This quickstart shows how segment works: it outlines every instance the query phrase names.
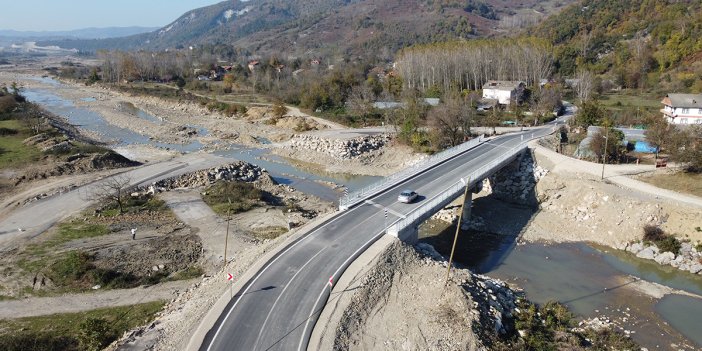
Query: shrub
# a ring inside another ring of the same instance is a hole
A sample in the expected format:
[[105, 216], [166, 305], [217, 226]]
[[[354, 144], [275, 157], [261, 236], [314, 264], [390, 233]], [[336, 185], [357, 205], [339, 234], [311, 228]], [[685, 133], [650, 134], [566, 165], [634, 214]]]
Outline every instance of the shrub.
[[102, 318], [95, 318], [91, 317], [86, 319], [81, 323], [79, 328], [80, 332], [78, 336], [79, 343], [82, 350], [91, 351], [96, 351], [101, 350], [116, 338], [112, 333], [108, 322]]
[[51, 278], [58, 286], [66, 286], [71, 285], [72, 282], [82, 279], [87, 272], [93, 269], [92, 260], [93, 262], [93, 256], [83, 251], [74, 251], [67, 253], [65, 257], [55, 262], [50, 266]]
[[3, 136], [14, 135], [18, 134], [18, 131], [14, 129], [6, 128], [2, 127], [1, 129], [0, 127], [0, 136]]
[[665, 232], [660, 228], [658, 226], [652, 225], [646, 225], [643, 230], [644, 230], [644, 238], [642, 238], [646, 241], [650, 241], [655, 242], [664, 239], [666, 236]]
[[214, 211], [220, 214], [226, 214], [229, 212], [232, 214], [248, 211], [259, 204], [263, 197], [263, 192], [252, 184], [243, 182], [229, 181], [219, 181], [206, 190], [206, 194], [203, 198], [206, 203], [212, 207]]
[[680, 241], [676, 238], [672, 236], [666, 236], [664, 239], [656, 241], [657, 247], [663, 252], [671, 252], [678, 256], [681, 245]]

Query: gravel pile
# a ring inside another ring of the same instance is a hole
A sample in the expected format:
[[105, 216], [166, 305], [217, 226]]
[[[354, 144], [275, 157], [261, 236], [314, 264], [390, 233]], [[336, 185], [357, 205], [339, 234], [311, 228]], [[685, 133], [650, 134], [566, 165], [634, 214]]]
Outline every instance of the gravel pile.
[[165, 191], [180, 188], [191, 188], [210, 185], [219, 180], [253, 182], [265, 179], [270, 180], [265, 169], [259, 167], [242, 161], [239, 161], [234, 163], [205, 170], [198, 171], [171, 178], [168, 178], [154, 182], [149, 191], [153, 192], [158, 191]]
[[698, 252], [692, 244], [688, 242], [683, 242], [678, 254], [670, 252], [663, 252], [654, 243], [646, 244], [637, 241], [636, 243], [623, 244], [619, 249], [625, 250], [634, 254], [640, 258], [653, 260], [662, 265], [669, 265], [684, 271], [687, 271], [694, 274], [702, 274], [702, 253]]
[[380, 149], [388, 143], [391, 138], [387, 135], [366, 136], [350, 139], [328, 139], [315, 136], [305, 135], [298, 135], [289, 140], [289, 145], [293, 150], [298, 149], [311, 150], [327, 154], [336, 159], [344, 160], [355, 158], [366, 153]]

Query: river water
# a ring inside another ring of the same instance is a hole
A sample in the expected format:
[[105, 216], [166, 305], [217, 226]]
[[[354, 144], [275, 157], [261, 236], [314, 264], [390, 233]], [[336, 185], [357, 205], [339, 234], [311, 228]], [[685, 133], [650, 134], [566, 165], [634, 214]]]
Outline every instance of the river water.
[[[521, 287], [532, 301], [539, 303], [556, 300], [567, 304], [575, 314], [583, 318], [598, 317], [609, 318], [627, 330], [633, 331], [632, 338], [650, 350], [683, 349], [687, 350], [702, 349], [702, 300], [694, 297], [670, 294], [659, 300], [633, 292], [629, 287], [638, 278], [702, 296], [702, 278], [637, 258], [629, 254], [583, 244], [542, 245], [538, 244], [516, 245], [514, 236], [487, 234], [478, 236], [461, 233], [455, 262], [468, 266], [475, 271], [499, 278]], [[314, 167], [269, 154], [267, 150], [231, 145], [229, 149], [212, 152], [219, 156], [250, 162], [265, 168], [278, 183], [287, 184], [301, 191], [332, 201], [337, 201], [341, 193], [319, 182], [331, 182], [348, 187], [352, 191], [377, 181], [380, 177], [331, 174]], [[36, 78], [51, 87], [44, 89], [26, 89], [23, 94], [31, 101], [38, 103], [51, 112], [64, 117], [71, 123], [89, 131], [97, 133], [113, 146], [146, 145], [189, 153], [202, 149], [203, 145], [196, 141], [185, 144], [172, 144], [155, 141], [136, 132], [109, 124], [101, 115], [60, 97], [58, 90], [71, 88], [49, 78]], [[420, 238], [434, 245], [442, 254], [448, 254], [454, 228], [433, 224], [420, 227]], [[137, 118], [154, 123], [168, 123], [129, 104], [119, 106]], [[208, 131], [200, 126], [188, 126], [196, 129], [200, 135], [206, 135]], [[95, 100], [87, 96], [79, 100], [90, 103]]]

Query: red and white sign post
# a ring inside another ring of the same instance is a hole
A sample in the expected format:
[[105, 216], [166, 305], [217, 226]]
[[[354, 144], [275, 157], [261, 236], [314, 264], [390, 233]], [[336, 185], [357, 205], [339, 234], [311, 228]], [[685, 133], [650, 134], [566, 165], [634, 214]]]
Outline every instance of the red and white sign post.
[[227, 280], [231, 283], [230, 286], [230, 299], [234, 298], [233, 297], [233, 285], [234, 281], [233, 278], [234, 278], [232, 274], [231, 273], [227, 273]]
[[333, 287], [333, 283], [334, 284], [333, 280], [333, 276], [330, 276], [328, 283], [328, 284], [330, 288], [330, 291]]

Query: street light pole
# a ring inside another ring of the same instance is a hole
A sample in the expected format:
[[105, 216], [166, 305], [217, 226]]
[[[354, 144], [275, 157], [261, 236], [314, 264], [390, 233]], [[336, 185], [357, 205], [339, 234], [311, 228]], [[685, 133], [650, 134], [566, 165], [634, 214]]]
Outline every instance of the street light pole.
[[608, 140], [608, 130], [606, 130], [606, 136], [604, 136], [605, 140], [605, 145], [603, 155], [603, 162], [602, 167], [601, 180], [605, 179], [604, 178], [604, 172], [606, 161], [607, 152]]
[[229, 226], [231, 210], [231, 201], [232, 200], [228, 199], [229, 203], [229, 208], [227, 212], [227, 222], [225, 238], [224, 253], [224, 260], [223, 267], [225, 267], [226, 269], [227, 259], [227, 252], [228, 240]]

